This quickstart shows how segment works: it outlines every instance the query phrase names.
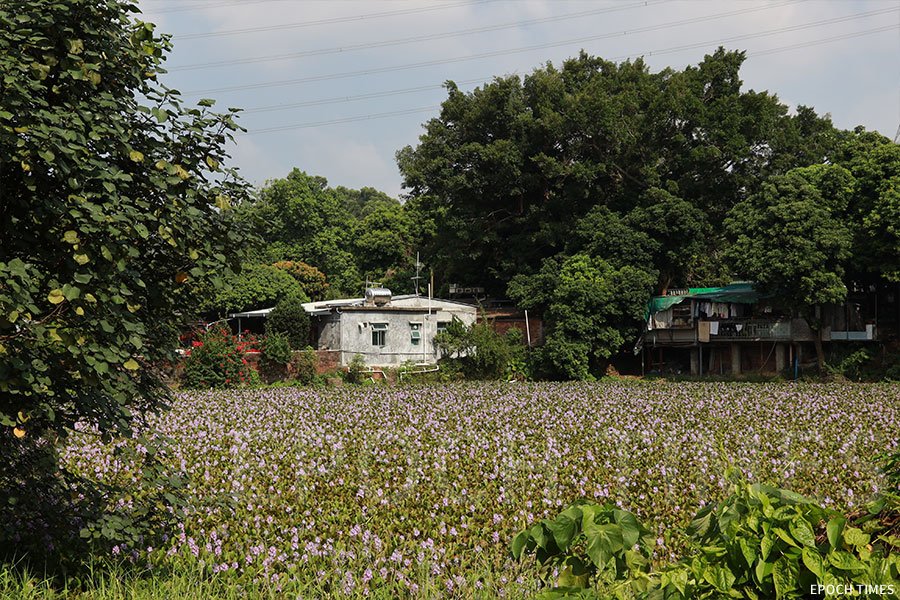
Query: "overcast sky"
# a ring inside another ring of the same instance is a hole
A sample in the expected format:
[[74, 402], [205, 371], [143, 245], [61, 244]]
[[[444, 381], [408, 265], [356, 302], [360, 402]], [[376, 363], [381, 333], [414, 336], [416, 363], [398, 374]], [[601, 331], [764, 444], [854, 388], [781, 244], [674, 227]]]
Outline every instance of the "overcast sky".
[[615, 62], [643, 55], [653, 71], [695, 64], [719, 45], [749, 52], [742, 74], [745, 89], [769, 90], [790, 107], [803, 104], [830, 115], [839, 128], [861, 125], [893, 138], [900, 124], [900, 0], [781, 0], [775, 1], [645, 0], [140, 0], [144, 20], [173, 35], [174, 46], [162, 81], [193, 101], [205, 97], [216, 98], [218, 107], [234, 106], [246, 109], [239, 122], [250, 131], [232, 147], [233, 163], [254, 185], [286, 175], [293, 167], [327, 178], [331, 186], [375, 187], [397, 197], [404, 192], [393, 155], [404, 146], [417, 143], [424, 121], [436, 115], [445, 95], [442, 82], [453, 79], [466, 92], [497, 75], [526, 74], [549, 61], [558, 64], [582, 50]]

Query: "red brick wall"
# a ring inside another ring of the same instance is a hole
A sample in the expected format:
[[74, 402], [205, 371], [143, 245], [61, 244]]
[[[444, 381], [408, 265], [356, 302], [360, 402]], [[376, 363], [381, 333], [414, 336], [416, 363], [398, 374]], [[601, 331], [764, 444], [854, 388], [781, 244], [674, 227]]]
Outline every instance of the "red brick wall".
[[[526, 326], [526, 322], [524, 311], [513, 309], [496, 309], [487, 312], [486, 317], [488, 321], [492, 323], [492, 327], [498, 334], [504, 334], [509, 330], [515, 328], [520, 330], [523, 335], [523, 342], [527, 343]], [[540, 345], [543, 341], [543, 324], [541, 319], [533, 315], [529, 314], [528, 323], [528, 329], [530, 330], [532, 346]], [[479, 315], [479, 322], [484, 319]]]
[[320, 374], [340, 368], [340, 351], [332, 350], [316, 350], [317, 359], [317, 373]]

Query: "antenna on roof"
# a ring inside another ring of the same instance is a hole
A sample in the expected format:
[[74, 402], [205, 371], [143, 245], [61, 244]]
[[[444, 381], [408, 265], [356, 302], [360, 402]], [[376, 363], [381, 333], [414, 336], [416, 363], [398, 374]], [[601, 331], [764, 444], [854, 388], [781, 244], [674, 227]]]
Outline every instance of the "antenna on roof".
[[419, 294], [419, 280], [422, 279], [420, 272], [421, 267], [424, 266], [419, 259], [419, 252], [417, 252], [415, 265], [416, 269], [416, 275], [410, 279], [414, 280], [415, 290], [415, 295], [418, 296]]

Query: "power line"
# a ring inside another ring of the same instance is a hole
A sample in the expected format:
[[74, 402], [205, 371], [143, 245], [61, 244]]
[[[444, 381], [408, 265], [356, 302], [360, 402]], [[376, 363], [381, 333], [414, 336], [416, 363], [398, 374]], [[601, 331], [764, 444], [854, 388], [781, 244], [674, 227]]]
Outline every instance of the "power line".
[[[778, 52], [785, 50], [816, 45], [880, 32], [900, 28], [900, 25], [890, 25], [854, 33], [833, 36], [810, 42], [804, 42], [761, 52], [756, 56]], [[701, 42], [699, 43], [688, 44], [657, 51], [653, 51], [642, 54], [642, 56], [651, 56], [667, 54], [706, 46], [710, 44]], [[738, 41], [747, 39], [772, 35], [775, 31], [757, 34], [747, 34], [726, 39], [719, 43]], [[613, 57], [613, 61], [623, 58], [634, 55], [623, 55], [618, 57]], [[880, 12], [890, 12], [898, 9], [890, 9], [892, 10]], [[807, 27], [798, 27], [798, 29]]]
[[[198, 95], [202, 94], [288, 86], [313, 82], [348, 78], [448, 64], [519, 53], [580, 43], [637, 33], [659, 30], [678, 25], [709, 20], [723, 15], [711, 15], [711, 16], [622, 31], [510, 49], [506, 49], [447, 59], [439, 59], [414, 63], [339, 73], [325, 74], [293, 79], [199, 90], [186, 92], [186, 95]], [[875, 15], [884, 14], [897, 11], [894, 7], [890, 8], [812, 22], [800, 25], [788, 26], [751, 34], [735, 36], [716, 42], [705, 42], [689, 45], [695, 47], [714, 43], [724, 43], [772, 35], [849, 21]], [[665, 51], [644, 53], [648, 55], [658, 54]]]
[[798, 48], [809, 47], [846, 39], [849, 39], [896, 29], [900, 29], [900, 24], [888, 25], [868, 30], [833, 36], [817, 40], [789, 45], [767, 50], [751, 53], [747, 57], [755, 57], [767, 55]]
[[[241, 110], [242, 114], [277, 111], [281, 110], [334, 104], [392, 96], [444, 88], [444, 84], [436, 84], [376, 92], [351, 96], [342, 96], [292, 103], [281, 104], [245, 109]], [[475, 83], [482, 83], [490, 81], [493, 77], [482, 77], [463, 80], [454, 80], [456, 84], [464, 85]]]
[[475, 0], [470, 1], [421, 7], [417, 8], [396, 10], [343, 17], [335, 17], [323, 19], [275, 25], [244, 28], [215, 32], [204, 32], [173, 36], [177, 40], [199, 39], [260, 32], [265, 32], [288, 29], [302, 28], [328, 24], [359, 21], [402, 15], [416, 14], [472, 5], [489, 3], [496, 0]]
[[[257, 129], [246, 132], [240, 135], [249, 135], [269, 133], [280, 131], [317, 127], [378, 119], [415, 113], [432, 111], [441, 108], [440, 104], [435, 106], [421, 107], [363, 115], [313, 122], [301, 123]], [[802, 43], [783, 46], [752, 53], [748, 53], [748, 58], [757, 57], [801, 48], [814, 46], [877, 33], [890, 30], [900, 29], [900, 25], [890, 25], [856, 32], [848, 34], [832, 36]], [[671, 53], [717, 43], [718, 42], [706, 42], [698, 44], [671, 48], [655, 51], [656, 55]], [[645, 55], [647, 54], [636, 54], [624, 55], [614, 58], [617, 60]], [[898, 136], [900, 136], [900, 128], [898, 128]]]
[[173, 7], [156, 9], [152, 11], [155, 14], [165, 14], [207, 9], [223, 7], [234, 7], [272, 2], [277, 0], [234, 0], [215, 3], [185, 4]]
[[[636, 3], [546, 17], [467, 29], [437, 34], [422, 35], [383, 41], [363, 43], [283, 54], [200, 63], [178, 66], [167, 69], [168, 72], [192, 70], [265, 62], [271, 62], [290, 59], [341, 53], [365, 49], [380, 48], [424, 41], [432, 41], [538, 24], [567, 20], [576, 18], [651, 6], [668, 2], [673, 0], [650, 0]], [[737, 14], [770, 8], [767, 6], [735, 12]]]
[[302, 123], [283, 126], [278, 126], [253, 130], [242, 135], [266, 133], [292, 129], [312, 128], [321, 126], [353, 122], [362, 121], [422, 112], [429, 112], [440, 108], [440, 105], [429, 106], [377, 113], [335, 119], [315, 122]]

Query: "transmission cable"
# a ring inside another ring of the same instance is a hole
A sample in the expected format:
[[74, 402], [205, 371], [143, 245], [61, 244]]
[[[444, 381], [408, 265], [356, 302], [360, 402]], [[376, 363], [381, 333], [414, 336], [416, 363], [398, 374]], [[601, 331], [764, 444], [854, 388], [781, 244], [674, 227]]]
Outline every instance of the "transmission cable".
[[320, 25], [358, 21], [402, 15], [415, 14], [430, 12], [463, 6], [470, 6], [489, 3], [497, 0], [474, 0], [470, 1], [427, 6], [418, 8], [397, 10], [342, 17], [334, 17], [316, 20], [266, 26], [244, 28], [214, 32], [203, 32], [172, 36], [177, 40], [199, 39], [262, 32], [310, 27]]
[[[292, 124], [251, 130], [239, 135], [249, 135], [269, 133], [286, 130], [309, 128], [338, 124], [370, 120], [415, 113], [433, 111], [441, 108], [441, 105], [421, 107], [334, 119], [321, 121]], [[748, 59], [780, 52], [815, 46], [891, 30], [900, 30], [900, 24], [897, 25], [888, 25], [868, 30], [864, 30], [847, 34], [831, 36], [806, 42], [778, 47], [756, 52], [748, 53]], [[659, 55], [690, 49], [696, 46], [682, 46], [655, 51], [654, 54]], [[650, 53], [637, 53], [615, 57], [616, 60], [640, 56], [646, 56]], [[714, 44], [719, 42], [705, 42], [699, 46]]]
[[[387, 47], [425, 41], [432, 41], [539, 24], [555, 22], [600, 14], [651, 6], [669, 2], [673, 0], [650, 0], [636, 3], [546, 17], [467, 29], [437, 34], [422, 35], [390, 40], [364, 43], [283, 54], [191, 64], [167, 68], [167, 72], [185, 71], [264, 62], [272, 62], [291, 59], [342, 53], [359, 50]], [[766, 9], [770, 6], [737, 11], [733, 14]]]
[[[622, 31], [510, 49], [499, 50], [448, 59], [439, 59], [414, 63], [339, 73], [326, 74], [286, 80], [205, 89], [185, 92], [186, 95], [199, 95], [203, 94], [289, 86], [312, 82], [341, 79], [441, 65], [525, 52], [611, 38], [632, 33], [640, 33], [662, 29], [677, 25], [708, 20], [723, 15], [713, 15], [699, 19], [682, 21]], [[895, 12], [899, 9], [890, 8], [812, 22], [804, 24], [783, 27], [756, 33], [729, 37], [718, 43], [723, 43], [761, 37], [849, 21], [871, 16]], [[684, 47], [697, 47], [705, 43], [688, 45]], [[654, 54], [668, 52], [661, 49]], [[645, 53], [647, 56], [655, 53]]]

